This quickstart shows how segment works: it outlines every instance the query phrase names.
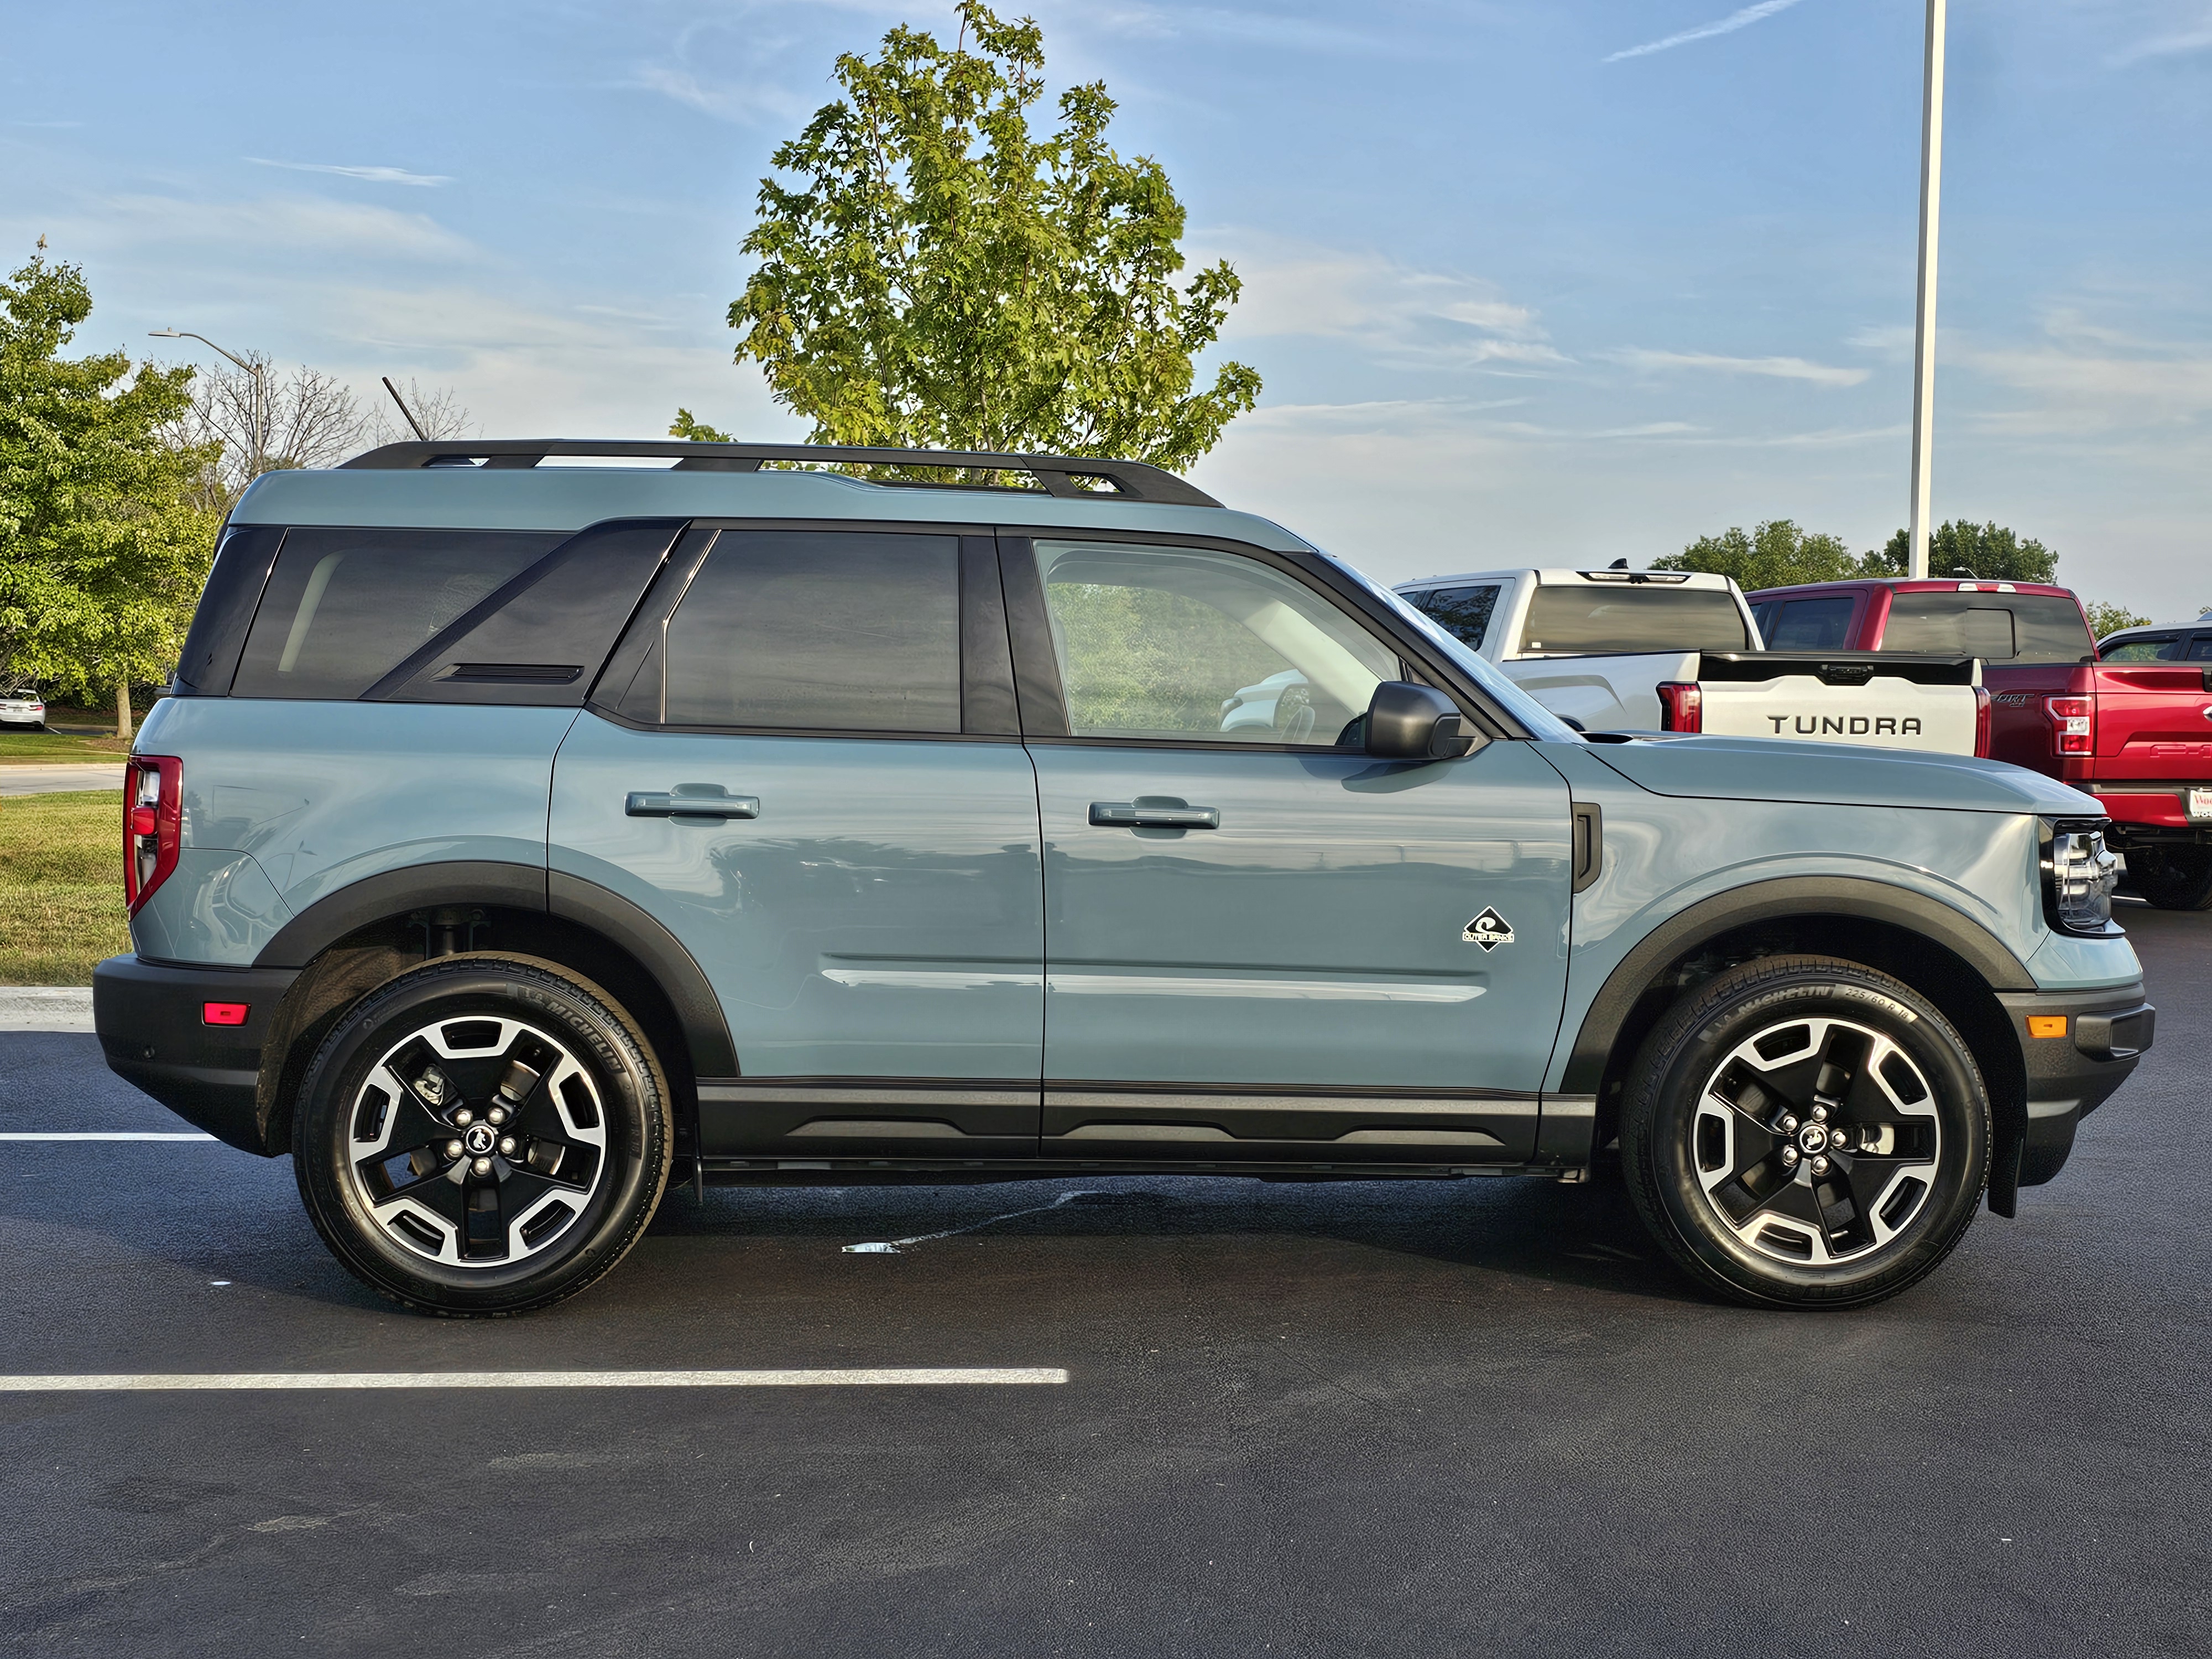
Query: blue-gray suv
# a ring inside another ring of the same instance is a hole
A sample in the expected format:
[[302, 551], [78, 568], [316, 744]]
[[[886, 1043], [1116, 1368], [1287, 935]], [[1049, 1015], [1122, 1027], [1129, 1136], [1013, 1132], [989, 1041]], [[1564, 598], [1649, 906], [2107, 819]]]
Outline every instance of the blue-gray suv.
[[[2097, 803], [2044, 776], [1988, 761], [1746, 740], [1577, 732], [1394, 595], [1296, 536], [1146, 465], [1101, 460], [763, 446], [466, 441], [388, 446], [332, 470], [264, 476], [232, 513], [173, 685], [138, 736], [125, 798], [131, 953], [97, 969], [96, 1026], [112, 1069], [236, 1148], [292, 1158], [313, 1224], [349, 1270], [402, 1304], [444, 1314], [511, 1312], [554, 1302], [612, 1268], [675, 1182], [945, 1181], [1164, 1172], [1304, 1180], [1516, 1176], [1577, 1182], [1613, 1164], [1658, 1243], [1707, 1286], [1765, 1305], [1846, 1307], [1893, 1293], [1933, 1269], [1987, 1201], [2001, 1215], [2065, 1163], [2079, 1121], [2129, 1076], [2154, 1029], [2136, 957], [2112, 920]], [[1256, 720], [1239, 694], [1297, 684]]]

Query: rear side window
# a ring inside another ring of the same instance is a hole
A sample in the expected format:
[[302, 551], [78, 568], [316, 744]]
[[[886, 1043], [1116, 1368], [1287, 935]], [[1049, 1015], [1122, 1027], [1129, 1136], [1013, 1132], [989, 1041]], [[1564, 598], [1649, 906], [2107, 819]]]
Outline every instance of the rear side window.
[[2212, 660], [2212, 633], [2196, 636], [2189, 650], [2187, 659], [2192, 661]]
[[2141, 663], [2175, 659], [2179, 654], [2181, 641], [2178, 635], [2137, 637], [2116, 643], [2100, 652], [2101, 660], [2118, 663]]
[[1920, 591], [1894, 592], [1881, 647], [1881, 651], [1978, 656], [1988, 660], [2035, 664], [2074, 663], [2094, 655], [2094, 645], [2081, 610], [2072, 599], [2056, 596]]
[[1535, 589], [1520, 646], [1523, 651], [1561, 653], [1655, 652], [1670, 650], [1743, 650], [1750, 645], [1745, 620], [1733, 594], [1725, 590], [1646, 586], [1547, 585]]
[[358, 698], [434, 635], [568, 538], [565, 532], [295, 529], [287, 534], [259, 604], [231, 690], [239, 697], [351, 699]]
[[724, 532], [672, 616], [665, 633], [665, 720], [668, 725], [947, 733], [962, 730], [958, 541], [955, 537], [830, 532]]
[[1777, 651], [1826, 651], [1844, 648], [1848, 636], [1855, 602], [1847, 595], [1790, 600], [1771, 607], [1760, 617], [1767, 648]]
[[1480, 649], [1494, 611], [1500, 588], [1493, 583], [1437, 588], [1404, 595], [1409, 601], [1473, 651]]

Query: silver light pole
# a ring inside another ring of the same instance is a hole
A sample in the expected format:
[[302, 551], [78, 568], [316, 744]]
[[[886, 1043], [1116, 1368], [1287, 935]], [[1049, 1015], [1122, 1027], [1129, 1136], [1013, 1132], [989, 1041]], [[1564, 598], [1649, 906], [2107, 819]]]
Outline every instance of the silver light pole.
[[199, 334], [170, 329], [149, 331], [149, 337], [191, 338], [210, 348], [249, 374], [253, 392], [251, 410], [252, 443], [247, 478], [249, 483], [261, 473], [264, 457], [264, 422], [267, 403], [262, 368], [257, 364], [245, 361]]
[[1928, 0], [1924, 67], [1923, 125], [1912, 439], [1911, 527], [1908, 575], [1919, 580], [1929, 575], [1936, 307], [1938, 228], [1942, 163], [1946, 0]]

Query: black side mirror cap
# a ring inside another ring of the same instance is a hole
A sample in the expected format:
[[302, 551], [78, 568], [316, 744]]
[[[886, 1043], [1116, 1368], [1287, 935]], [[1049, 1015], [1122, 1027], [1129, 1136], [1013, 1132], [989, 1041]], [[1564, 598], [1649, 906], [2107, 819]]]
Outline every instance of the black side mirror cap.
[[1387, 760], [1423, 762], [1462, 757], [1474, 747], [1476, 738], [1464, 729], [1465, 720], [1454, 702], [1437, 689], [1406, 682], [1384, 682], [1376, 686], [1365, 721], [1365, 752], [1371, 757]]

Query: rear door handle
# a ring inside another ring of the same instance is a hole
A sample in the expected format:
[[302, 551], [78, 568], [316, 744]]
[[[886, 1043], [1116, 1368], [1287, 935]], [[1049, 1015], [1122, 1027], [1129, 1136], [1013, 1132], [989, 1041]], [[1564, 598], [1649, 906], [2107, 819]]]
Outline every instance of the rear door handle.
[[625, 814], [633, 817], [691, 817], [725, 819], [754, 819], [759, 817], [760, 804], [757, 797], [728, 795], [720, 786], [682, 786], [672, 792], [630, 792], [626, 798]]
[[1127, 803], [1093, 802], [1089, 808], [1089, 823], [1096, 827], [1217, 829], [1221, 825], [1218, 809], [1141, 799]]

